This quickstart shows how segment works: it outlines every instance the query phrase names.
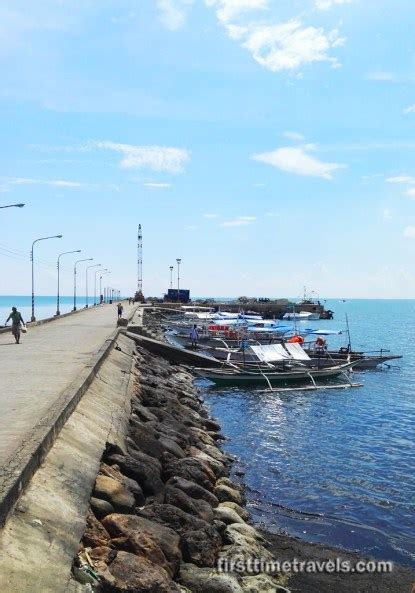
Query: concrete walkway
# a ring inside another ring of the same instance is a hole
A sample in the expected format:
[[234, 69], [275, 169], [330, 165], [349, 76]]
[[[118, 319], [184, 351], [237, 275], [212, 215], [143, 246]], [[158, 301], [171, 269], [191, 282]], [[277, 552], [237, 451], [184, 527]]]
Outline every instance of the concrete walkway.
[[133, 362], [132, 355], [135, 343], [121, 335], [116, 339], [122, 351], [112, 349], [89, 388], [68, 420], [42, 463], [19, 500], [15, 511], [11, 513], [4, 529], [0, 529], [0, 593], [86, 593], [86, 588], [70, 580], [72, 560], [78, 551], [80, 541], [85, 529], [85, 521], [92, 489], [99, 469], [102, 455], [107, 441], [125, 447], [125, 436], [128, 431], [131, 398], [135, 377], [130, 373]]
[[[117, 317], [116, 304], [87, 309], [71, 316], [47, 324], [29, 328], [27, 334], [22, 334], [21, 343], [16, 346], [13, 336], [9, 333], [0, 335], [0, 480], [9, 461], [30, 438], [33, 427], [39, 424], [64, 391], [90, 366], [93, 358], [116, 328]], [[128, 317], [137, 306], [124, 304], [124, 317]]]

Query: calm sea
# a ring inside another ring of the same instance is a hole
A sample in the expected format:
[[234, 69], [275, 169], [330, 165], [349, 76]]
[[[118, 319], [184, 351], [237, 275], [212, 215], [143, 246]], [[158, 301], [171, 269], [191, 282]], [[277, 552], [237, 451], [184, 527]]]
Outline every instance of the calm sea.
[[[0, 296], [0, 326], [2, 326], [10, 313], [12, 306], [16, 306], [21, 313], [25, 322], [30, 321], [31, 313], [31, 296], [9, 296]], [[56, 296], [38, 296], [35, 300], [35, 315], [37, 320], [53, 317], [56, 313], [57, 305]], [[62, 296], [60, 299], [60, 310], [61, 314], [70, 312], [73, 308], [74, 303], [73, 296]], [[81, 295], [77, 299], [77, 308], [80, 309], [86, 306], [86, 297]], [[92, 305], [94, 301], [94, 297], [88, 297], [88, 305]]]
[[[331, 300], [325, 306], [335, 311], [335, 320], [307, 322], [306, 325], [320, 328], [345, 329], [345, 311], [348, 315], [353, 349], [366, 350], [387, 349], [405, 355], [388, 369], [355, 373], [354, 379], [364, 383], [364, 387], [350, 390], [261, 394], [248, 390], [201, 387], [211, 412], [221, 423], [224, 432], [229, 438], [224, 447], [238, 458], [238, 468], [243, 470], [249, 506], [255, 521], [273, 531], [286, 533], [309, 541], [333, 545], [413, 566], [415, 561], [415, 349], [413, 345], [415, 330], [415, 300], [352, 300], [345, 302]], [[330, 344], [337, 347], [347, 343], [346, 336], [337, 336], [329, 339]]]

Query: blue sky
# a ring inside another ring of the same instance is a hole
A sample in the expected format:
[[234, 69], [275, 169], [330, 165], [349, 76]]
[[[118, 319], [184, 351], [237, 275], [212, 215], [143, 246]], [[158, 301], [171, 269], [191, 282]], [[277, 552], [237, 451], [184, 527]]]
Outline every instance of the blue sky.
[[[62, 233], [64, 238], [37, 244], [37, 289], [40, 294], [55, 294], [57, 253], [77, 249], [112, 271], [108, 284], [127, 294], [136, 290], [136, 226], [142, 223], [144, 239], [144, 293], [158, 296], [169, 286], [169, 266], [182, 257], [181, 284], [196, 295], [298, 296], [305, 286], [322, 296], [414, 298], [415, 290], [415, 86], [414, 9], [412, 0], [122, 0], [13, 0], [0, 5], [0, 119], [2, 135], [0, 166], [0, 206], [24, 201], [24, 209], [3, 209], [0, 214], [1, 294], [28, 294], [30, 290], [30, 245], [35, 238]], [[71, 294], [73, 256], [64, 258], [63, 293]]]

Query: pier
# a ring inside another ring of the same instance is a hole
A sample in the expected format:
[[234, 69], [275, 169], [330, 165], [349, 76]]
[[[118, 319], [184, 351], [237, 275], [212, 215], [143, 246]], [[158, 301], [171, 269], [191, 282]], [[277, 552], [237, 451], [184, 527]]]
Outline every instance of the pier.
[[[0, 389], [0, 489], [0, 522], [3, 523], [22, 489], [36, 470], [61, 429], [86, 390], [112, 346], [118, 332], [116, 305], [106, 305], [83, 310], [67, 317], [31, 327], [22, 337], [20, 345], [16, 345], [10, 331], [0, 335], [1, 360]], [[130, 316], [137, 307], [124, 303], [125, 315]]]

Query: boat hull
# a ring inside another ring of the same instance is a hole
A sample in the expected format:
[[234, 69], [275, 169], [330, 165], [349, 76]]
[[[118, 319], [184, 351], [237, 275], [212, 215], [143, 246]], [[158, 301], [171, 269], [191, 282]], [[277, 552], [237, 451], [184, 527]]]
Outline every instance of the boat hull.
[[258, 371], [242, 371], [234, 372], [227, 370], [217, 370], [193, 369], [196, 374], [215, 383], [215, 385], [228, 386], [259, 385], [283, 386], [291, 384], [312, 383], [316, 380], [334, 378], [345, 373], [353, 367], [356, 363], [350, 363], [344, 365], [322, 369], [311, 369], [308, 371], [301, 370], [297, 371], [289, 370], [285, 371], [269, 372], [268, 370]]
[[[354, 369], [363, 370], [373, 370], [382, 364], [386, 364], [394, 360], [402, 358], [402, 355], [389, 355], [385, 354], [373, 355], [368, 355], [352, 352], [350, 355], [350, 360], [357, 363], [354, 367]], [[342, 364], [348, 360], [349, 354], [336, 352], [328, 352], [322, 355], [311, 351], [305, 350], [313, 361], [318, 360], [320, 365], [325, 365]]]

